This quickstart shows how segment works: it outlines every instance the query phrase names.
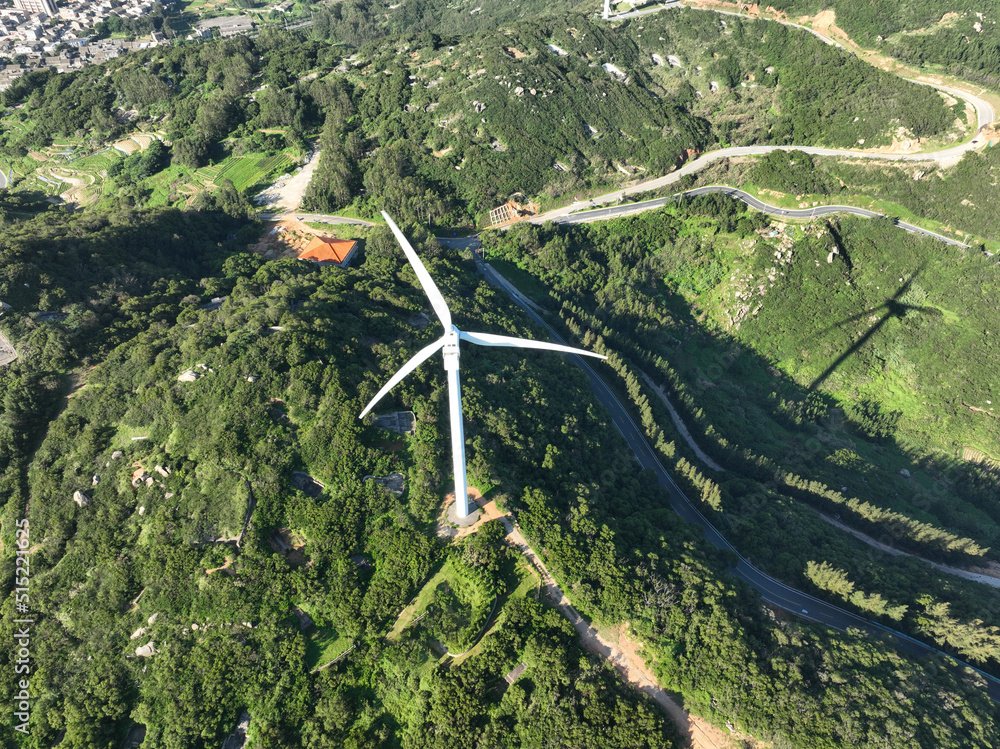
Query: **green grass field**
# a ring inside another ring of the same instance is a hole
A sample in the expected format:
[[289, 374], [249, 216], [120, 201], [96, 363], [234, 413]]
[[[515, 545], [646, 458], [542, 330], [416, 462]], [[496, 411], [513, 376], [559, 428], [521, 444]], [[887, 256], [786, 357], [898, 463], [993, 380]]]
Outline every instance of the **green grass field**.
[[291, 159], [284, 153], [267, 156], [260, 154], [252, 154], [240, 157], [231, 157], [220, 163], [217, 167], [219, 171], [213, 181], [215, 185], [220, 186], [223, 180], [230, 179], [237, 190], [242, 191], [266, 181], [274, 174], [286, 170], [291, 164]]
[[[465, 577], [458, 566], [448, 559], [423, 587], [412, 604], [406, 607], [397, 619], [387, 636], [389, 640], [396, 639], [416, 619], [425, 613], [432, 602], [446, 590], [450, 590], [461, 604], [461, 610], [453, 613], [474, 620], [477, 614], [484, 610], [488, 611], [493, 601], [488, 600], [474, 583]], [[444, 643], [449, 646], [460, 646], [460, 643]]]
[[341, 635], [331, 628], [316, 625], [307, 633], [306, 648], [306, 665], [311, 670], [328, 663], [346, 651], [354, 643], [351, 638]]

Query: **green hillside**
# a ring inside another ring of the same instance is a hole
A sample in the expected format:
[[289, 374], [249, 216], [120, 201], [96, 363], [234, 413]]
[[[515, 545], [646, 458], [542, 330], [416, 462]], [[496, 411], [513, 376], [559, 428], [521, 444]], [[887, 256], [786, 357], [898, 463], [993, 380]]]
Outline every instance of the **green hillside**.
[[[313, 747], [331, 743], [412, 747], [537, 742], [586, 742], [602, 746], [677, 746], [666, 719], [580, 651], [568, 624], [520, 583], [497, 533], [450, 546], [435, 538], [434, 519], [447, 484], [442, 372], [423, 366], [385, 405], [411, 407], [417, 415], [416, 435], [402, 440], [359, 421], [356, 413], [390, 371], [437, 333], [411, 323], [427, 302], [381, 228], [369, 236], [365, 261], [357, 270], [322, 269], [224, 251], [208, 240], [175, 270], [157, 246], [215, 236], [200, 221], [226, 232], [216, 213], [147, 212], [109, 218], [82, 247], [74, 230], [87, 215], [50, 212], [21, 221], [6, 267], [28, 266], [65, 242], [94, 259], [90, 276], [52, 268], [46, 294], [84, 300], [116, 277], [112, 236], [140, 232], [121, 245], [150, 264], [126, 297], [109, 301], [100, 326], [84, 312], [47, 322], [20, 313], [4, 324], [15, 345], [28, 353], [43, 334], [56, 343], [5, 368], [4, 424], [34, 423], [24, 442], [11, 441], [11, 495], [3, 514], [4, 565], [11, 570], [12, 526], [31, 497], [34, 684], [42, 694], [31, 714], [34, 740], [87, 747], [114, 744], [137, 722], [157, 746], [182, 747], [218, 744], [245, 706], [252, 716], [253, 740], [270, 746]], [[646, 482], [577, 369], [561, 358], [487, 349], [462, 357], [470, 471], [491, 481], [583, 613], [610, 627], [626, 621], [647, 644], [646, 656], [664, 685], [683, 693], [690, 707], [768, 739], [803, 746], [836, 746], [847, 725], [830, 700], [865, 705], [850, 727], [871, 742], [885, 739], [887, 713], [913, 733], [912, 747], [933, 735], [941, 746], [993, 743], [997, 731], [986, 695], [937, 663], [909, 661], [888, 644], [771, 618], [725, 571], [726, 563], [668, 509], [666, 495]], [[415, 226], [407, 229], [451, 303], [457, 322], [518, 335], [539, 335], [511, 302], [474, 275], [471, 259], [447, 254]], [[428, 616], [383, 642], [409, 601], [433, 576], [444, 554], [464, 573], [445, 589], [435, 584]], [[457, 665], [441, 659], [437, 644], [478, 623], [484, 601], [498, 596], [500, 606], [482, 642]], [[82, 386], [65, 405], [32, 399], [41, 381], [57, 396], [63, 372], [89, 359], [97, 367], [79, 374]], [[356, 645], [339, 663], [311, 674], [319, 658], [335, 637]], [[407, 478], [400, 498], [363, 478], [393, 471]], [[298, 469], [326, 485], [317, 497], [294, 488], [291, 475]], [[275, 533], [297, 541], [294, 556], [276, 552]], [[521, 662], [528, 670], [508, 690], [501, 678]], [[310, 614], [317, 630], [302, 629], [295, 608]], [[212, 295], [225, 297], [220, 309], [201, 308]], [[173, 240], [156, 228], [173, 220]], [[150, 642], [155, 654], [131, 657]], [[467, 707], [456, 720], [455, 699]], [[831, 669], [845, 678], [827, 683]], [[44, 224], [45, 242], [32, 236]]]
[[[272, 6], [199, 2], [135, 21], [106, 23], [99, 33], [138, 33], [153, 21], [175, 29], [203, 14], [249, 12], [262, 22], [253, 37], [173, 42], [68, 74], [34, 70], [0, 93], [0, 170], [0, 343], [17, 353], [0, 371], [0, 640], [0, 701], [29, 711], [0, 710], [0, 749], [199, 749], [231, 745], [241, 715], [249, 716], [246, 749], [581, 747], [587, 749], [681, 749], [690, 739], [685, 710], [749, 749], [992, 749], [1000, 744], [1000, 719], [981, 674], [954, 663], [956, 657], [1000, 678], [1000, 591], [942, 568], [1000, 569], [1000, 402], [995, 391], [998, 264], [997, 148], [967, 154], [957, 166], [862, 164], [781, 153], [717, 163], [699, 179], [739, 185], [787, 206], [850, 200], [977, 236], [966, 249], [907, 234], [882, 218], [777, 222], [717, 193], [638, 215], [581, 225], [520, 225], [481, 234], [482, 252], [568, 340], [608, 356], [594, 368], [622, 401], [681, 488], [749, 563], [785, 583], [940, 650], [918, 657], [876, 628], [832, 630], [792, 603], [769, 604], [733, 574], [738, 555], [718, 549], [679, 517], [653, 471], [645, 471], [574, 360], [552, 353], [466, 346], [462, 352], [463, 409], [469, 482], [483, 492], [487, 522], [459, 530], [443, 514], [453, 486], [446, 378], [436, 357], [398, 384], [376, 410], [413, 412], [413, 431], [399, 434], [357, 414], [395, 370], [442, 334], [424, 292], [386, 224], [309, 223], [360, 248], [348, 270], [282, 258], [281, 227], [261, 225], [262, 201], [320, 149], [302, 209], [372, 219], [385, 209], [399, 222], [444, 294], [458, 327], [544, 340], [547, 332], [486, 277], [473, 254], [434, 239], [489, 224], [489, 211], [517, 192], [548, 210], [669, 172], [715, 147], [767, 143], [876, 148], [915, 139], [928, 149], [972, 138], [972, 113], [931, 88], [908, 83], [806, 33], [771, 23], [681, 8], [606, 23], [580, 3], [352, 0]], [[833, 1], [843, 28], [882, 52], [994, 86], [992, 10], [961, 3], [942, 21], [938, 0]], [[820, 11], [814, 0], [774, 0], [789, 14]]]
[[[830, 596], [919, 637], [929, 637], [995, 669], [1000, 665], [1000, 595], [990, 587], [941, 576], [913, 561], [870, 556], [859, 541], [836, 536], [815, 510], [880, 541], [930, 559], [980, 567], [996, 560], [999, 523], [996, 463], [967, 462], [962, 445], [997, 445], [997, 426], [989, 411], [996, 351], [982, 343], [997, 312], [989, 293], [997, 264], [979, 252], [942, 252], [942, 244], [904, 233], [885, 220], [850, 219], [807, 226], [775, 226], [730, 198], [714, 195], [638, 217], [573, 228], [519, 226], [505, 234], [488, 234], [486, 256], [512, 262], [549, 286], [549, 297], [538, 300], [558, 311], [567, 330], [588, 345], [618, 356], [626, 394], [636, 403], [646, 431], [686, 485], [744, 554], [794, 584], [830, 593], [810, 572], [810, 564], [828, 560], [881, 604]], [[642, 373], [667, 390], [695, 432], [698, 443], [728, 471], [715, 473], [689, 450]], [[953, 612], [980, 629], [974, 643], [936, 634], [925, 614], [925, 596], [950, 602]], [[959, 279], [976, 277], [974, 287]]]
[[874, 49], [911, 64], [938, 66], [944, 71], [995, 89], [1000, 83], [1000, 31], [996, 7], [973, 0], [862, 0], [776, 0], [771, 6], [790, 15], [811, 14], [827, 9], [835, 10], [837, 25], [865, 48]]

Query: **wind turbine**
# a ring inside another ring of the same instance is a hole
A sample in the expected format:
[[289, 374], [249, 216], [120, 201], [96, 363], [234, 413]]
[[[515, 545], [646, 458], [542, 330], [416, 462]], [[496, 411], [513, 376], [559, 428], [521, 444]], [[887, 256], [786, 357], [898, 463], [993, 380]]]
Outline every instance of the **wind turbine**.
[[421, 364], [439, 350], [443, 350], [444, 366], [447, 371], [455, 490], [458, 519], [466, 518], [470, 513], [467, 488], [464, 435], [460, 387], [459, 364], [460, 357], [459, 344], [462, 340], [485, 346], [533, 348], [596, 357], [604, 360], [608, 357], [588, 351], [552, 343], [486, 333], [471, 333], [459, 330], [452, 322], [450, 312], [443, 296], [405, 236], [387, 213], [382, 210], [382, 215], [403, 250], [445, 331], [443, 336], [414, 355], [379, 391], [364, 409], [359, 418], [364, 418], [379, 400]]

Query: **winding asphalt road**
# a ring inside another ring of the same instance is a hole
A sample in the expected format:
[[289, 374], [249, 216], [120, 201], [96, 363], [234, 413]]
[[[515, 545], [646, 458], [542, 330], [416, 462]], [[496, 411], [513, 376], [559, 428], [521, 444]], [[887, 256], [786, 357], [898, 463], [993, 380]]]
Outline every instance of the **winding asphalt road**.
[[[786, 209], [770, 205], [741, 190], [727, 186], [711, 185], [690, 190], [667, 197], [627, 204], [602, 208], [554, 217], [551, 221], [558, 224], [575, 224], [608, 219], [656, 209], [683, 196], [695, 196], [720, 192], [740, 200], [755, 209], [778, 217], [808, 219], [835, 213], [846, 213], [871, 218], [883, 215], [866, 209], [851, 206], [835, 205], [817, 206], [807, 209]], [[929, 237], [954, 246], [968, 247], [968, 245], [954, 238], [915, 226], [890, 217], [896, 226], [909, 232]]]
[[[612, 422], [626, 441], [642, 468], [654, 471], [659, 485], [667, 489], [672, 509], [685, 520], [701, 528], [712, 545], [731, 554], [736, 561], [731, 568], [735, 575], [758, 591], [764, 601], [802, 618], [844, 631], [854, 628], [890, 638], [899, 650], [915, 655], [940, 654], [952, 659], [956, 667], [972, 669], [984, 677], [988, 694], [994, 702], [1000, 702], [1000, 680], [905, 634], [871, 621], [784, 584], [755, 567], [738, 552], [678, 487], [623, 404], [592, 367], [579, 356], [569, 355], [570, 359], [584, 371], [597, 398], [610, 414]], [[977, 147], [974, 137], [964, 143], [936, 152], [916, 154], [885, 154], [851, 150], [788, 146], [758, 146], [722, 149], [703, 155], [675, 172], [592, 200], [591, 205], [618, 201], [630, 195], [656, 189], [671, 184], [719, 159], [745, 155], [761, 155], [776, 150], [800, 150], [814, 155], [859, 157], [896, 161], [944, 161], [956, 158]], [[847, 206], [819, 206], [804, 210], [785, 209], [769, 205], [738, 189], [721, 186], [707, 186], [680, 194], [696, 195], [723, 192], [769, 214], [789, 218], [806, 218], [840, 212], [869, 217], [881, 215], [864, 209]], [[578, 206], [571, 206], [534, 217], [531, 222], [580, 223], [658, 208], [676, 196], [570, 214]], [[529, 317], [548, 331], [552, 341], [567, 344], [534, 309], [534, 305], [507, 280], [474, 252], [478, 268], [489, 282], [507, 292]], [[972, 103], [978, 114], [978, 130], [995, 120], [992, 106], [978, 97], [963, 91], [923, 81], [913, 81], [933, 87]], [[967, 246], [957, 240], [893, 219], [897, 226], [911, 232], [928, 236], [952, 245]], [[478, 241], [474, 239], [442, 240], [443, 244], [474, 249]], [[678, 6], [676, 2], [660, 8], [619, 15], [613, 18], [627, 18]], [[812, 33], [829, 44], [839, 45], [809, 28], [787, 23]]]
[[[658, 484], [667, 490], [672, 508], [686, 521], [701, 528], [712, 545], [731, 554], [736, 561], [731, 569], [736, 576], [758, 591], [764, 601], [802, 618], [843, 631], [852, 628], [891, 638], [898, 649], [916, 655], [935, 653], [947, 656], [958, 666], [974, 670], [986, 679], [987, 691], [993, 701], [1000, 703], [1000, 681], [962, 661], [904, 634], [861, 617], [785, 584], [756, 568], [739, 553], [679, 488], [646, 439], [644, 433], [615, 394], [593, 368], [579, 356], [568, 355], [569, 359], [584, 371], [598, 400], [609, 412], [612, 422], [626, 441], [643, 470], [653, 470]], [[554, 342], [569, 345], [534, 309], [530, 301], [505, 278], [473, 252], [479, 270], [488, 282], [508, 293], [533, 321], [546, 329]], [[443, 244], [450, 247], [462, 247], [475, 250], [478, 242], [475, 238], [454, 240], [438, 239]]]
[[[716, 161], [732, 157], [764, 155], [774, 151], [801, 151], [812, 155], [859, 158], [903, 162], [950, 162], [958, 160], [966, 153], [981, 147], [978, 136], [983, 127], [995, 121], [996, 114], [992, 106], [977, 95], [933, 81], [924, 81], [903, 78], [911, 83], [930, 86], [951, 96], [964, 100], [973, 106], [977, 114], [977, 127], [974, 135], [964, 142], [942, 150], [907, 154], [892, 154], [853, 149], [836, 149], [811, 146], [779, 145], [765, 145], [723, 148], [703, 154], [667, 175], [645, 180], [628, 187], [590, 199], [587, 204], [596, 206], [617, 202], [626, 197], [658, 189], [677, 182], [683, 177], [697, 172]], [[534, 216], [530, 221], [538, 224], [556, 220], [584, 206], [577, 203]], [[619, 14], [611, 17], [611, 21], [632, 18], [684, 6], [674, 0], [656, 8]], [[762, 19], [809, 32], [831, 46], [842, 47], [837, 42], [805, 26], [774, 19]], [[691, 8], [697, 10], [747, 18], [731, 12], [705, 8]]]

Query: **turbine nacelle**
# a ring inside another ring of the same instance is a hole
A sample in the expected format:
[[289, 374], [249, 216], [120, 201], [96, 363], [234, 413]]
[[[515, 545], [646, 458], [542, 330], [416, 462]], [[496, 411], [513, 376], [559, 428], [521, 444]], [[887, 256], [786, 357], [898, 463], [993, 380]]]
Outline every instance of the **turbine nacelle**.
[[400, 368], [370, 401], [360, 415], [361, 419], [396, 385], [437, 351], [442, 349], [445, 369], [448, 374], [448, 384], [456, 501], [458, 508], [458, 518], [462, 519], [469, 515], [459, 374], [460, 342], [464, 340], [478, 345], [500, 347], [532, 348], [606, 359], [604, 355], [563, 345], [488, 333], [473, 333], [462, 331], [452, 323], [450, 312], [442, 294], [406, 238], [388, 214], [382, 211], [383, 216], [407, 257], [445, 330], [441, 338], [422, 349]]
[[443, 346], [442, 351], [446, 370], [459, 369], [461, 331], [453, 324], [442, 338]]

